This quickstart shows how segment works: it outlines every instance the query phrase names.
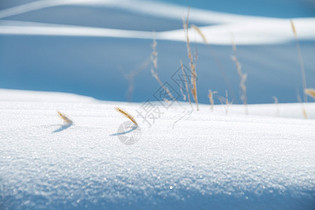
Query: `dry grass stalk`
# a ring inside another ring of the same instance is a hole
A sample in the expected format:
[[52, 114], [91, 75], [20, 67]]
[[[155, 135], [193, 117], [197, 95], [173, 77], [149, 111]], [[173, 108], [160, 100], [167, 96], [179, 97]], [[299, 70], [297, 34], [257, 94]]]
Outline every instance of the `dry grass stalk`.
[[153, 40], [152, 49], [153, 49], [151, 57], [151, 59], [153, 66], [151, 69], [151, 72], [153, 76], [168, 95], [171, 99], [175, 101], [176, 100], [170, 91], [162, 82], [159, 77], [157, 72], [158, 66], [158, 54], [156, 50], [157, 44], [156, 40], [154, 38]]
[[247, 95], [246, 97], [247, 88], [246, 86], [247, 74], [244, 74], [241, 69], [241, 65], [238, 60], [236, 56], [232, 56], [232, 59], [235, 63], [240, 80], [241, 95], [241, 97], [240, 97], [242, 101], [245, 106], [245, 113], [248, 114], [247, 103]]
[[127, 97], [128, 101], [132, 101], [132, 96], [134, 89], [134, 78], [140, 73], [146, 69], [150, 62], [150, 58], [148, 58], [136, 69], [132, 71], [128, 74], [125, 75], [125, 77], [128, 81], [129, 84], [127, 92]]
[[310, 96], [315, 99], [315, 89], [305, 89], [304, 91], [306, 92], [304, 93]]
[[191, 91], [192, 94], [197, 107], [197, 111], [199, 111], [198, 101], [197, 92], [197, 88], [196, 81], [197, 77], [195, 61], [191, 51], [189, 35], [188, 30], [188, 29], [189, 11], [188, 9], [188, 12], [186, 20], [187, 21], [183, 20], [183, 26], [186, 36], [186, 41], [187, 51], [188, 57], [190, 61], [190, 69], [192, 78], [191, 79], [192, 86]]
[[182, 61], [180, 61], [180, 65], [182, 72], [184, 76], [185, 84], [186, 91], [189, 104], [192, 106], [189, 92], [188, 83], [188, 79], [186, 73], [184, 69], [184, 66]]
[[187, 99], [187, 97], [183, 90], [182, 86], [180, 83], [179, 88], [181, 93], [183, 97], [183, 100], [186, 101]]
[[303, 106], [302, 109], [303, 115], [305, 119], [308, 119], [307, 113], [305, 108]]
[[295, 25], [292, 19], [290, 20], [292, 31], [296, 39], [298, 39], [298, 38], [296, 30]]
[[215, 91], [209, 90], [209, 92], [208, 96], [211, 106], [211, 110], [213, 113], [214, 105], [214, 99], [213, 98], [214, 94], [218, 93]]
[[228, 114], [228, 110], [230, 105], [232, 105], [232, 102], [229, 102], [228, 97], [228, 92], [226, 91], [225, 97], [220, 96], [219, 99], [221, 104], [225, 104], [225, 110], [226, 116]]
[[238, 75], [239, 75], [240, 80], [241, 96], [242, 97], [240, 97], [245, 107], [245, 114], [248, 114], [247, 101], [247, 88], [246, 86], [247, 74], [242, 72], [241, 64], [240, 63], [237, 58], [236, 53], [236, 45], [233, 37], [232, 42], [232, 47], [235, 55], [231, 56], [231, 58], [234, 62], [236, 66]]
[[207, 44], [208, 44], [208, 42], [205, 35], [203, 33], [196, 25], [191, 25], [191, 29], [192, 28], [200, 35], [203, 40], [204, 43]]
[[182, 73], [183, 74], [185, 83], [185, 87], [187, 95], [188, 100], [190, 105], [192, 106], [190, 97], [188, 85], [188, 81], [186, 73], [184, 69], [182, 61], [180, 61]]
[[70, 119], [64, 114], [58, 111], [57, 112], [59, 116], [64, 122], [64, 123], [69, 124], [73, 123], [74, 122]]
[[[295, 25], [292, 19], [290, 20], [292, 31], [293, 32], [296, 42], [296, 46], [298, 53], [299, 60], [300, 64], [300, 69], [302, 78], [303, 90], [305, 90], [307, 86], [306, 82], [306, 78], [304, 64], [302, 56], [301, 49], [298, 39], [298, 37]], [[304, 102], [307, 102], [307, 97], [305, 92], [303, 92]]]
[[125, 111], [120, 108], [116, 107], [115, 108], [116, 110], [121, 113], [130, 120], [137, 126], [138, 126], [138, 124], [132, 116]]

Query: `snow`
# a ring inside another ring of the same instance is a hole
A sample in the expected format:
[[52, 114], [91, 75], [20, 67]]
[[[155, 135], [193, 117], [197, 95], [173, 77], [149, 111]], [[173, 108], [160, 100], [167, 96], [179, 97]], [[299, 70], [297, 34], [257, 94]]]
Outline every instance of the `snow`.
[[[183, 29], [173, 31], [159, 32], [155, 32], [127, 30], [121, 30], [117, 29], [75, 26], [52, 24], [42, 24], [30, 22], [6, 21], [1, 21], [0, 34], [23, 35], [65, 36], [102, 37], [128, 38], [145, 39], [150, 39], [178, 41], [185, 42], [186, 40]], [[240, 45], [274, 44], [287, 42], [293, 39], [291, 26], [289, 20], [276, 20], [254, 21], [252, 19], [235, 24], [227, 24], [216, 26], [199, 27], [209, 43], [214, 44], [227, 45], [231, 45], [233, 36], [236, 42]], [[299, 32], [299, 39], [304, 40], [315, 40], [315, 26], [314, 28], [315, 18], [302, 18], [294, 20]], [[204, 43], [202, 39], [195, 30], [190, 29], [189, 36], [194, 38], [192, 42]]]
[[[315, 202], [315, 159], [314, 114], [310, 120], [294, 118], [295, 113], [287, 110], [299, 110], [301, 104], [249, 105], [249, 116], [237, 112], [243, 107], [231, 105], [227, 116], [221, 106], [215, 106], [212, 114], [209, 105], [200, 105], [200, 111], [194, 111], [173, 125], [178, 116], [185, 110], [189, 110], [189, 105], [175, 103], [167, 110], [160, 106], [163, 113], [149, 128], [137, 114], [142, 104], [132, 103], [98, 101], [91, 98], [67, 94], [57, 93], [6, 90], [2, 89], [0, 93], [0, 140], [1, 146], [0, 151], [1, 209], [36, 209], [40, 208], [59, 209], [89, 208], [98, 209], [210, 209], [313, 209]], [[133, 115], [140, 125], [142, 137], [133, 145], [123, 145], [115, 134], [120, 124], [128, 120], [113, 109], [117, 106], [123, 108]], [[74, 121], [73, 125], [59, 132], [54, 132], [64, 124], [57, 114], [57, 109]], [[286, 118], [276, 116], [278, 108], [281, 114], [286, 111]], [[271, 116], [259, 116], [254, 113], [261, 113], [262, 109]], [[309, 111], [315, 109], [315, 104], [311, 103], [306, 107]]]
[[[3, 18], [30, 12], [47, 8], [60, 6], [67, 5], [73, 5], [94, 6], [103, 7], [120, 8], [126, 10], [144, 14], [147, 14], [160, 17], [168, 17], [168, 18], [181, 20], [181, 17], [187, 13], [187, 7], [174, 4], [159, 2], [139, 0], [121, 0], [117, 1], [111, 0], [45, 0], [43, 1], [35, 1], [28, 3], [5, 9], [0, 12], [0, 18]], [[236, 15], [205, 10], [193, 8], [191, 10], [192, 17], [191, 18], [192, 21], [200, 21], [204, 23], [222, 23], [239, 22], [248, 19], [248, 16], [240, 15]], [[256, 19], [265, 19], [262, 17], [257, 17]]]
[[[192, 8], [190, 12], [189, 21], [207, 25], [200, 28], [210, 44], [231, 45], [233, 35], [235, 42], [239, 45], [246, 45], [269, 44], [285, 43], [294, 39], [289, 19], [238, 15], [223, 13]], [[176, 30], [151, 33], [147, 31], [123, 30], [101, 27], [83, 27], [61, 24], [54, 24], [19, 21], [0, 21], [0, 34], [22, 35], [67, 36], [102, 37], [132, 38], [143, 39], [153, 39], [154, 36], [157, 40], [186, 41], [183, 30]], [[120, 9], [138, 14], [181, 21], [182, 18], [187, 16], [187, 7], [159, 2], [122, 0], [118, 1], [107, 0], [103, 1], [97, 0], [92, 1], [82, 0], [47, 0], [45, 1], [36, 1], [0, 11], [0, 18], [8, 18], [23, 14], [31, 13], [35, 11], [63, 6], [90, 6], [108, 8]], [[294, 19], [300, 40], [315, 40], [315, 18], [311, 18], [298, 18]], [[203, 43], [202, 38], [192, 28], [190, 36], [195, 38], [190, 41], [194, 42]]]

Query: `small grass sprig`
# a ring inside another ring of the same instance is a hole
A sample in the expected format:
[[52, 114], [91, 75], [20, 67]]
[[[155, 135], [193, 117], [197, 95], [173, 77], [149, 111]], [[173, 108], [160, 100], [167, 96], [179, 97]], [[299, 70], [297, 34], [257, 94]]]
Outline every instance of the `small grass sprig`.
[[118, 107], [115, 107], [115, 109], [126, 117], [131, 121], [137, 126], [138, 126], [138, 123], [136, 121], [130, 114]]
[[192, 108], [191, 100], [189, 92], [188, 83], [188, 79], [185, 71], [184, 68], [182, 61], [180, 61], [181, 69], [182, 73], [184, 77], [185, 84], [185, 88], [186, 90], [187, 96], [189, 103], [191, 106]]
[[64, 122], [64, 123], [68, 124], [72, 124], [74, 122], [70, 119], [64, 114], [58, 111], [57, 112], [59, 116]]
[[231, 103], [228, 98], [229, 98], [228, 95], [228, 91], [225, 92], [225, 97], [221, 96], [219, 96], [220, 103], [223, 105], [224, 104], [225, 104], [224, 109], [225, 107], [225, 113], [227, 116], [230, 105], [232, 105], [232, 101]]
[[312, 89], [308, 88], [310, 89], [305, 89], [304, 91], [306, 95], [308, 95], [313, 98], [315, 99], [315, 89]]
[[192, 27], [200, 36], [203, 40], [204, 43], [207, 44], [208, 44], [208, 42], [205, 35], [204, 34], [200, 29], [198, 29], [200, 28], [195, 25], [191, 25], [191, 29]]
[[[297, 33], [295, 25], [292, 19], [290, 20], [292, 31], [293, 33], [295, 38], [297, 51], [298, 51], [298, 55], [300, 64], [301, 77], [302, 77], [303, 90], [307, 89], [306, 78], [304, 64], [302, 56], [301, 49], [299, 42]], [[307, 97], [305, 91], [303, 93], [304, 102], [306, 103], [307, 101]]]
[[214, 94], [218, 93], [215, 91], [209, 90], [209, 92], [208, 96], [211, 106], [211, 110], [213, 113], [214, 105], [214, 99], [213, 98]]

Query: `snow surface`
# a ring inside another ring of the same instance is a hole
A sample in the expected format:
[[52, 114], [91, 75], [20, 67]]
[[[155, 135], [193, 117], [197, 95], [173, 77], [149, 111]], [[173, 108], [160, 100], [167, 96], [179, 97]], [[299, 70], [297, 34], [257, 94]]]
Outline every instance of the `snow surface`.
[[[206, 24], [206, 26], [200, 28], [210, 44], [231, 45], [231, 33], [235, 41], [238, 45], [268, 44], [283, 43], [293, 40], [292, 31], [289, 19], [279, 18], [247, 16], [231, 14], [193, 8], [191, 8], [190, 21]], [[181, 19], [187, 15], [187, 7], [167, 3], [138, 0], [122, 0], [118, 1], [106, 0], [45, 0], [43, 1], [36, 1], [5, 9], [0, 12], [0, 19], [9, 18], [25, 14], [27, 19], [27, 14], [41, 10], [47, 10], [58, 7], [67, 6], [99, 7], [124, 10], [139, 14], [181, 21]], [[158, 40], [186, 41], [183, 30], [167, 31], [154, 33], [146, 31], [122, 30], [109, 28], [91, 27], [83, 27], [62, 24], [50, 24], [22, 21], [0, 21], [0, 34], [23, 35], [68, 36], [103, 37], [150, 39], [154, 37]], [[315, 40], [315, 18], [298, 18], [294, 20], [299, 36], [300, 40]], [[196, 37], [190, 41], [194, 42], [204, 43], [202, 39], [195, 30], [190, 30], [190, 37]], [[128, 22], [132, 22], [132, 18]]]
[[[99, 101], [91, 98], [74, 95], [58, 93], [18, 91], [1, 89], [0, 94], [0, 183], [0, 209], [72, 209], [76, 208], [109, 209], [315, 209], [315, 152], [314, 117], [315, 103], [304, 105], [313, 120], [297, 119], [302, 104], [250, 105], [248, 117], [241, 112], [242, 106], [231, 106], [226, 116], [223, 106], [215, 106], [212, 114], [209, 105], [200, 105], [200, 111], [194, 111], [175, 124], [176, 119], [185, 111], [190, 109], [189, 105], [175, 103], [167, 110], [160, 106], [164, 114], [149, 128], [136, 113], [143, 104]], [[123, 108], [134, 115], [140, 126], [142, 135], [139, 141], [133, 145], [128, 146], [121, 143], [116, 134], [118, 127], [127, 119], [113, 109], [117, 106]], [[75, 122], [72, 126], [59, 130], [63, 125], [61, 120], [57, 115], [56, 110], [61, 111]], [[257, 116], [257, 112], [266, 116]]]

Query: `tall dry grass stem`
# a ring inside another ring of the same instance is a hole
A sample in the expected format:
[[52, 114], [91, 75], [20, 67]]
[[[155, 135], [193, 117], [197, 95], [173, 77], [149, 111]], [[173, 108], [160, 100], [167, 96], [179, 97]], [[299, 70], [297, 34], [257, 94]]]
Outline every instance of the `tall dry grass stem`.
[[193, 109], [190, 96], [189, 91], [188, 83], [188, 79], [185, 71], [184, 68], [182, 61], [180, 61], [181, 69], [182, 73], [184, 77], [185, 84], [185, 88], [186, 90], [187, 96], [189, 103]]
[[[292, 19], [290, 20], [292, 31], [294, 35], [296, 43], [296, 47], [298, 52], [299, 61], [300, 65], [301, 76], [302, 78], [303, 90], [307, 89], [306, 78], [305, 70], [304, 65], [303, 59], [302, 56], [300, 44], [298, 38], [297, 31], [293, 20]], [[305, 104], [307, 101], [307, 97], [305, 91], [303, 91], [303, 96]]]
[[234, 53], [235, 54], [231, 56], [231, 58], [234, 62], [236, 66], [237, 72], [240, 79], [241, 99], [245, 107], [245, 114], [248, 114], [247, 97], [247, 88], [246, 86], [247, 74], [242, 72], [242, 68], [240, 62], [238, 61], [237, 54], [237, 50], [235, 41], [233, 35], [232, 36], [232, 48]]
[[138, 126], [138, 123], [136, 121], [130, 114], [118, 107], [115, 107], [116, 110], [122, 114], [131, 121], [137, 126]]
[[198, 29], [200, 28], [195, 25], [191, 25], [191, 29], [192, 27], [200, 36], [203, 40], [204, 43], [207, 44], [208, 44], [208, 42], [205, 35], [204, 34], [200, 29]]
[[221, 96], [219, 98], [220, 102], [223, 106], [224, 103], [225, 107], [224, 105], [225, 111], [225, 113], [227, 116], [230, 105], [232, 105], [232, 102], [229, 101], [228, 96], [228, 91], [225, 92], [225, 97]]
[[214, 99], [213, 98], [214, 94], [218, 93], [215, 91], [209, 90], [209, 92], [208, 97], [211, 105], [211, 109], [212, 113], [214, 109]]
[[186, 41], [187, 53], [190, 63], [191, 79], [192, 89], [191, 87], [191, 92], [193, 96], [193, 98], [196, 104], [197, 110], [198, 112], [199, 110], [198, 100], [197, 91], [197, 86], [196, 82], [197, 78], [196, 67], [194, 56], [192, 54], [190, 44], [189, 33], [188, 26], [189, 20], [189, 16], [190, 8], [188, 9], [188, 13], [185, 21], [183, 18], [183, 26], [185, 33], [186, 37]]
[[[154, 77], [159, 84], [161, 86], [171, 99], [175, 101], [176, 100], [169, 89], [163, 84], [159, 77], [157, 72], [158, 66], [158, 54], [156, 50], [157, 46], [157, 43], [155, 39], [153, 39], [152, 50], [153, 50], [151, 56], [151, 60], [153, 65], [151, 69], [152, 76]], [[164, 100], [165, 101], [168, 103], [168, 101], [165, 97]]]

